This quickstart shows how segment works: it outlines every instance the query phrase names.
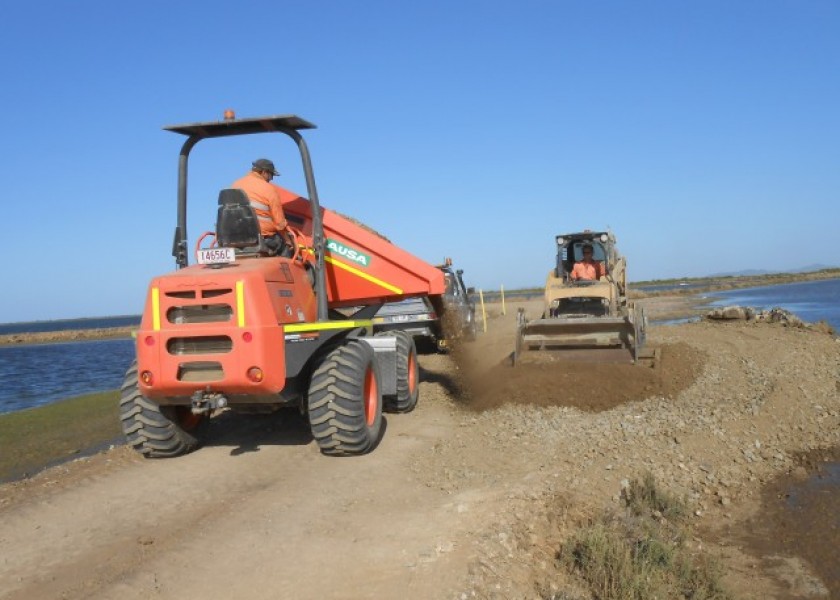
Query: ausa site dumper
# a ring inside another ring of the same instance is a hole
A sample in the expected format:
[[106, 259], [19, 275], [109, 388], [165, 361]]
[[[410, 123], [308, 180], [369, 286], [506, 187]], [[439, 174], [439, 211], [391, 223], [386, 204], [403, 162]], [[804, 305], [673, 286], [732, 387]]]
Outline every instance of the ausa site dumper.
[[[445, 286], [442, 272], [350, 220], [320, 206], [309, 153], [300, 131], [315, 126], [293, 115], [238, 119], [226, 114], [226, 120], [166, 127], [170, 131], [187, 136], [180, 153], [177, 221], [173, 251], [178, 270], [152, 279], [136, 341], [137, 361], [128, 370], [121, 392], [120, 415], [123, 430], [131, 446], [149, 458], [183, 455], [199, 445], [204, 424], [212, 414], [223, 409], [260, 413], [292, 405], [307, 415], [313, 436], [325, 455], [364, 454], [374, 448], [380, 435], [382, 409], [408, 413], [417, 403], [419, 378], [415, 344], [408, 334], [390, 331], [373, 336], [372, 317], [383, 304], [413, 296], [441, 296]], [[229, 188], [219, 193], [216, 229], [203, 235], [195, 248], [196, 264], [190, 265], [187, 237], [187, 167], [190, 150], [202, 139], [273, 132], [284, 134], [296, 142], [301, 158], [309, 199], [292, 195], [284, 200], [284, 209], [295, 242], [283, 255], [273, 255], [264, 245], [253, 209], [243, 191]], [[355, 306], [350, 315], [337, 309]]]
[[[512, 357], [515, 365], [529, 350], [553, 351], [555, 356], [562, 359], [602, 362], [623, 362], [639, 364], [655, 357], [644, 350], [646, 323], [643, 309], [628, 302], [626, 294], [626, 259], [617, 252], [615, 236], [610, 232], [585, 232], [556, 235], [557, 251], [555, 267], [548, 273], [545, 288], [543, 313], [539, 319], [527, 320], [521, 308], [518, 314], [516, 347]], [[574, 265], [582, 261], [585, 246], [593, 249], [593, 260], [600, 264], [597, 279], [591, 280], [573, 278]]]

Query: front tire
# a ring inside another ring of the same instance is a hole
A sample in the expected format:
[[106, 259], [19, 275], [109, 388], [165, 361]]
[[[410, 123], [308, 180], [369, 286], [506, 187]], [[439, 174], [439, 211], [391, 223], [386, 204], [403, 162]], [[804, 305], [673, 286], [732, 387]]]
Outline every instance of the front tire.
[[324, 454], [340, 456], [365, 454], [374, 448], [379, 439], [382, 420], [382, 400], [378, 365], [374, 356], [374, 351], [367, 343], [357, 340], [350, 340], [328, 352], [313, 373], [307, 397], [310, 426], [313, 436]]
[[130, 446], [148, 458], [159, 458], [174, 457], [189, 453], [200, 445], [198, 434], [205, 419], [192, 414], [189, 407], [179, 406], [161, 406], [141, 394], [138, 385], [137, 363], [136, 359], [127, 371], [121, 388], [120, 405], [120, 418], [122, 429]]

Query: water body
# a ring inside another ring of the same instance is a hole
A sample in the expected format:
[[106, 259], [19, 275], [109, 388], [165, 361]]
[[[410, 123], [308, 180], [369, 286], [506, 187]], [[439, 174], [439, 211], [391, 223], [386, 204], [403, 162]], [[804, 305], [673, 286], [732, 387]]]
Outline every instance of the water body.
[[44, 405], [83, 394], [119, 389], [125, 373], [135, 356], [134, 339], [117, 339], [44, 344], [0, 346], [0, 414]]
[[840, 279], [829, 279], [827, 280], [811, 281], [716, 292], [710, 292], [707, 297], [716, 298], [710, 306], [726, 306], [733, 305], [748, 306], [763, 310], [778, 307], [790, 311], [803, 320], [809, 322], [827, 321], [836, 331], [840, 332]]
[[761, 492], [762, 506], [759, 516], [736, 529], [736, 535], [744, 541], [753, 555], [763, 557], [764, 562], [773, 563], [775, 556], [798, 556], [805, 560], [827, 589], [828, 594], [813, 593], [811, 597], [840, 598], [840, 562], [837, 558], [837, 549], [840, 544], [840, 447], [831, 449], [814, 451], [798, 459], [802, 466], [791, 474], [783, 476], [768, 483]]

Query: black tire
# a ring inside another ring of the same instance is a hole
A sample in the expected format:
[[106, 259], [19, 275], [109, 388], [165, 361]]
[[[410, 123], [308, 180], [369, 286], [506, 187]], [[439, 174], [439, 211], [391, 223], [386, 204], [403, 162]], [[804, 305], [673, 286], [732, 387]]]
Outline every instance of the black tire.
[[362, 455], [373, 449], [379, 439], [382, 421], [382, 398], [378, 365], [374, 357], [374, 350], [365, 342], [358, 340], [349, 340], [328, 352], [313, 373], [308, 392], [308, 412], [311, 431], [322, 452], [329, 455]]
[[141, 394], [138, 387], [137, 364], [135, 360], [127, 371], [121, 388], [120, 407], [120, 418], [123, 432], [130, 446], [148, 458], [163, 458], [179, 456], [190, 452], [200, 445], [199, 433], [206, 419], [192, 414], [190, 408], [185, 406], [161, 406]]
[[383, 397], [383, 408], [386, 412], [395, 413], [409, 413], [416, 407], [419, 397], [419, 370], [416, 345], [412, 336], [402, 331], [395, 331], [391, 332], [382, 332], [375, 335], [380, 336], [390, 336], [396, 338], [396, 394]]

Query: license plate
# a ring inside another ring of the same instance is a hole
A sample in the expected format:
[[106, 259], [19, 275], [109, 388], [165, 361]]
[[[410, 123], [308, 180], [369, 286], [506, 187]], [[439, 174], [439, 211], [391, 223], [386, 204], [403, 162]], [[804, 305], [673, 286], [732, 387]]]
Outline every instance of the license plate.
[[200, 249], [197, 254], [197, 260], [199, 264], [218, 264], [231, 263], [235, 262], [235, 252], [233, 248], [209, 248], [209, 249]]

